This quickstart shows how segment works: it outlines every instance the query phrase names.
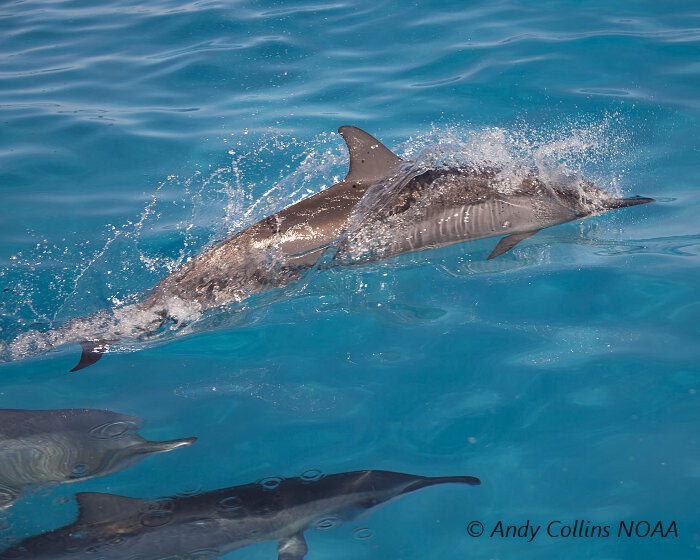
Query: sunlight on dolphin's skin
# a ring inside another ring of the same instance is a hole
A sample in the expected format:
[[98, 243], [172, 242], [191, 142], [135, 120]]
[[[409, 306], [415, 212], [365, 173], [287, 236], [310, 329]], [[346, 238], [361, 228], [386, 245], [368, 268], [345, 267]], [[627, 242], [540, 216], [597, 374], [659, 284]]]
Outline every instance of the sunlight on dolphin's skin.
[[212, 491], [192, 496], [144, 500], [99, 493], [82, 493], [77, 495], [80, 516], [73, 524], [26, 540], [0, 554], [0, 558], [69, 559], [88, 556], [97, 551], [103, 560], [131, 558], [154, 560], [165, 558], [195, 558], [202, 551], [213, 553], [217, 558], [229, 551], [270, 540], [278, 542], [278, 560], [302, 560], [308, 551], [304, 531], [325, 522], [331, 527], [344, 521], [351, 521], [393, 499], [422, 488], [447, 483], [479, 485], [480, 479], [470, 476], [426, 477], [387, 471], [369, 470], [329, 475], [304, 476], [291, 479], [268, 478], [255, 483]]
[[80, 361], [71, 372], [94, 364], [110, 344], [122, 339], [147, 339], [165, 328], [176, 329], [197, 319], [204, 312], [246, 300], [250, 296], [288, 285], [325, 257], [325, 266], [360, 264], [406, 253], [491, 237], [502, 237], [488, 258], [495, 258], [542, 229], [621, 208], [652, 202], [653, 198], [615, 198], [588, 181], [550, 181], [532, 171], [505, 182], [501, 169], [491, 166], [431, 167], [421, 162], [405, 162], [368, 133], [349, 125], [338, 129], [349, 149], [350, 161], [348, 174], [341, 182], [260, 221], [224, 241], [209, 248], [164, 278], [143, 302], [71, 320], [57, 329], [45, 333], [33, 331], [19, 336], [11, 345], [12, 356], [19, 358], [71, 342], [80, 342], [83, 350]]
[[165, 452], [190, 445], [196, 441], [195, 437], [166, 441], [147, 441], [135, 432], [141, 420], [109, 411], [85, 409], [29, 410], [0, 409], [0, 510], [11, 505], [20, 495], [24, 488], [35, 485], [81, 481], [117, 472], [138, 462], [151, 454]]

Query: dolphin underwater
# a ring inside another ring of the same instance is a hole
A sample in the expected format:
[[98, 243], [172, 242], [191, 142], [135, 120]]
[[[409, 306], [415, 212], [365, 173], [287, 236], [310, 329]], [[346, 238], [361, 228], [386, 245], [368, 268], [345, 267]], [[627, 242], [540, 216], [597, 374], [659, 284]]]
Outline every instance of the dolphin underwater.
[[[651, 198], [614, 198], [589, 181], [581, 181], [576, 185], [549, 182], [533, 171], [513, 185], [502, 185], [502, 170], [494, 168], [444, 166], [433, 168], [403, 160], [369, 134], [355, 127], [343, 126], [337, 130], [346, 143], [350, 155], [349, 171], [342, 181], [263, 219], [229, 238], [208, 248], [165, 277], [144, 301], [129, 307], [129, 321], [119, 320], [122, 310], [71, 320], [52, 334], [53, 344], [41, 343], [46, 347], [78, 341], [82, 347], [80, 362], [70, 371], [76, 371], [95, 363], [111, 343], [123, 338], [147, 339], [166, 325], [175, 328], [185, 323], [182, 318], [244, 300], [254, 294], [281, 287], [299, 278], [304, 270], [316, 265], [331, 250], [332, 258], [324, 266], [360, 263], [383, 259], [404, 253], [497, 236], [502, 237], [488, 258], [495, 258], [544, 228], [600, 214], [610, 210], [652, 202]], [[46, 337], [49, 333], [38, 333], [33, 338]], [[37, 344], [30, 335], [28, 344]]]
[[150, 454], [169, 451], [195, 443], [196, 437], [166, 441], [147, 441], [135, 432], [139, 419], [109, 411], [85, 409], [39, 410], [0, 409], [0, 511], [10, 506], [27, 486], [51, 483], [74, 482], [117, 472], [138, 462]]
[[302, 560], [308, 549], [303, 531], [320, 524], [350, 521], [392, 499], [425, 487], [448, 483], [479, 485], [480, 480], [472, 476], [426, 477], [379, 470], [368, 470], [329, 475], [316, 480], [302, 478], [265, 480], [255, 483], [184, 497], [167, 498], [151, 501], [98, 493], [81, 493], [76, 496], [79, 513], [76, 522], [62, 528], [29, 538], [0, 554], [0, 558], [65, 559], [98, 557], [104, 560], [134, 558], [142, 560], [172, 558], [217, 558], [233, 550], [254, 544], [272, 540], [278, 543], [278, 560]]

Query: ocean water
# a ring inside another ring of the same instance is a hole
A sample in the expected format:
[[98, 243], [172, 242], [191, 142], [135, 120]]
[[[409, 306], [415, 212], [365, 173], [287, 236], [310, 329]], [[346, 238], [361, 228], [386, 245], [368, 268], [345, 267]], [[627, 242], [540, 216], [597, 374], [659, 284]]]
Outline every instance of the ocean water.
[[[479, 487], [439, 486], [405, 496], [366, 517], [329, 530], [309, 529], [307, 558], [697, 558], [700, 553], [700, 373], [699, 212], [700, 162], [700, 10], [695, 2], [388, 2], [60, 1], [5, 1], [0, 8], [0, 408], [100, 408], [143, 418], [141, 434], [153, 440], [198, 436], [194, 446], [151, 457], [119, 473], [66, 485], [34, 487], [0, 515], [0, 549], [76, 519], [75, 492], [95, 491], [147, 498], [188, 494], [316, 470], [323, 473], [383, 469], [425, 475], [469, 474], [482, 478]], [[314, 271], [281, 291], [203, 317], [153, 342], [117, 345], [92, 368], [69, 375], [81, 351], [76, 343], [36, 352], [15, 342], [31, 331], [45, 332], [86, 314], [137, 302], [168, 273], [207, 246], [345, 177], [349, 160], [337, 127], [349, 124], [364, 128], [405, 159], [433, 158], [589, 178], [612, 194], [652, 196], [657, 202], [547, 229], [494, 260], [486, 261], [497, 240], [489, 239], [405, 255], [366, 265]], [[610, 538], [549, 537], [545, 527], [556, 520], [612, 526]], [[620, 520], [675, 525], [677, 536], [617, 537]], [[496, 524], [524, 525], [544, 526], [534, 540], [495, 534]], [[233, 551], [224, 558], [276, 558], [275, 542]], [[469, 536], [472, 521], [483, 523], [483, 536]]]

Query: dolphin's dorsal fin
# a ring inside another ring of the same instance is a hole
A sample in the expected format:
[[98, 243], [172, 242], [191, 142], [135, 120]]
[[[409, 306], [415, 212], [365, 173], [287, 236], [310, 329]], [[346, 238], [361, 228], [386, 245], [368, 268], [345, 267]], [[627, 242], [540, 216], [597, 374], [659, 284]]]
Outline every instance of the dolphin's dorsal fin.
[[76, 500], [78, 504], [79, 512], [77, 523], [81, 525], [90, 525], [105, 522], [138, 514], [142, 509], [143, 501], [138, 499], [104, 493], [90, 492], [85, 492], [76, 494]]
[[351, 126], [343, 126], [338, 129], [339, 134], [343, 137], [348, 147], [350, 158], [349, 171], [345, 179], [346, 182], [370, 182], [388, 175], [396, 169], [403, 161], [375, 138], [361, 129]]
[[303, 532], [300, 532], [288, 538], [280, 539], [278, 542], [278, 560], [302, 560], [308, 551], [308, 547]]
[[521, 241], [532, 236], [540, 230], [538, 230], [516, 234], [512, 234], [502, 238], [486, 260], [490, 260], [510, 250]]

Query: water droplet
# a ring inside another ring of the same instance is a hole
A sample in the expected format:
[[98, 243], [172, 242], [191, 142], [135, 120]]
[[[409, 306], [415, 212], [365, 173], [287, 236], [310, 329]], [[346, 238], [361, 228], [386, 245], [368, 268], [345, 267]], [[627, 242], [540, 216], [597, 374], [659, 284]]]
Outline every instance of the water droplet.
[[171, 512], [152, 512], [154, 513], [143, 514], [140, 518], [140, 522], [144, 527], [148, 527], [152, 528], [159, 527], [163, 526], [170, 522], [172, 516]]
[[242, 508], [243, 504], [242, 500], [236, 496], [229, 496], [219, 501], [219, 507], [227, 511], [235, 511]]
[[506, 221], [503, 222], [502, 226], [504, 229], [509, 228], [511, 224], [510, 222], [506, 220]]
[[325, 476], [320, 470], [316, 469], [310, 469], [302, 473], [300, 477], [303, 482], [315, 482], [321, 479]]
[[262, 479], [258, 482], [265, 490], [273, 490], [277, 488], [282, 482], [284, 478], [274, 476], [273, 477], [269, 477]]
[[115, 422], [110, 422], [96, 427], [89, 431], [90, 436], [99, 439], [114, 439], [122, 437], [133, 431], [135, 431], [137, 427], [135, 423], [130, 421], [117, 421]]
[[336, 517], [328, 517], [320, 520], [315, 524], [315, 529], [323, 531], [332, 529], [337, 525], [338, 521]]
[[373, 537], [373, 531], [365, 526], [360, 528], [356, 528], [353, 532], [353, 537], [358, 540], [365, 540]]
[[171, 520], [174, 507], [174, 501], [170, 498], [162, 498], [145, 502], [144, 503], [141, 509], [143, 513], [140, 517], [141, 524], [147, 527], [159, 527], [165, 525]]

